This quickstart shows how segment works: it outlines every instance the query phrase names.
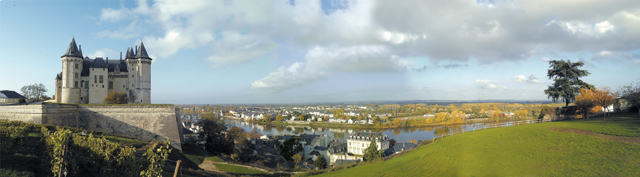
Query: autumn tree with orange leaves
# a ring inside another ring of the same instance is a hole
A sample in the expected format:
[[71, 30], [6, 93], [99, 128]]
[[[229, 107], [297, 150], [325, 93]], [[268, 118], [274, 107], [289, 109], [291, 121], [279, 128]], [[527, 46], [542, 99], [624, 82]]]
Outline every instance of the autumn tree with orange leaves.
[[589, 118], [589, 113], [592, 107], [596, 106], [594, 99], [595, 92], [587, 88], [581, 88], [580, 91], [580, 95], [576, 97], [574, 103], [579, 110], [580, 110], [583, 115], [584, 118], [585, 116], [588, 120]]
[[612, 90], [608, 87], [604, 86], [595, 91], [593, 97], [594, 104], [602, 107], [605, 109], [604, 114], [604, 119], [602, 120], [606, 120], [606, 115], [608, 111], [608, 106], [614, 104], [616, 101], [617, 93], [610, 91]]

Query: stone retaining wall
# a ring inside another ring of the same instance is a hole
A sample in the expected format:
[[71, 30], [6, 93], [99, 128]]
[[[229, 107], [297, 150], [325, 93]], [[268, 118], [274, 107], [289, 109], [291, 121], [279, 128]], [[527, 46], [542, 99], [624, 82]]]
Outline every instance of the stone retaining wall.
[[74, 127], [92, 130], [96, 130], [146, 140], [158, 140], [163, 141], [169, 139], [175, 148], [181, 149], [181, 143], [184, 142], [182, 134], [182, 126], [179, 120], [179, 112], [174, 105], [84, 105], [62, 104], [30, 104], [26, 105], [6, 105], [0, 106], [0, 119], [5, 119], [9, 120], [40, 124], [49, 124]]

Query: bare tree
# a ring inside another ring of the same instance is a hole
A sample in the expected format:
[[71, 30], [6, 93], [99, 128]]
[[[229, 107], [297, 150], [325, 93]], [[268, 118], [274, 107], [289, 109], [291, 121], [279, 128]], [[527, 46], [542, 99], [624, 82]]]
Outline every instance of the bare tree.
[[29, 101], [29, 102], [40, 101], [40, 100], [47, 90], [43, 84], [41, 83], [36, 83], [32, 85], [27, 85], [22, 87], [21, 90], [22, 95], [26, 97]]
[[[621, 87], [619, 91], [620, 93], [621, 98], [626, 99], [631, 106], [637, 108], [635, 109], [640, 109], [640, 82], [633, 82], [633, 83]], [[639, 115], [640, 117], [640, 111], [638, 111]]]

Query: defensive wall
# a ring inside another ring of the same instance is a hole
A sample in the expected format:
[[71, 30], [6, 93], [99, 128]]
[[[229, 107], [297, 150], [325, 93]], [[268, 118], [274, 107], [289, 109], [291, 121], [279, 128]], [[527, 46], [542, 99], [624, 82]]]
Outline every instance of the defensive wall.
[[94, 130], [108, 132], [113, 134], [131, 137], [146, 140], [163, 141], [169, 139], [173, 147], [181, 150], [181, 145], [184, 140], [182, 134], [182, 125], [179, 120], [179, 110], [173, 105], [139, 105], [135, 104], [117, 105], [83, 105], [67, 104], [35, 103], [30, 104], [10, 105], [0, 105], [0, 119], [5, 119], [13, 121], [19, 121], [38, 124], [48, 124], [81, 128], [89, 130]]

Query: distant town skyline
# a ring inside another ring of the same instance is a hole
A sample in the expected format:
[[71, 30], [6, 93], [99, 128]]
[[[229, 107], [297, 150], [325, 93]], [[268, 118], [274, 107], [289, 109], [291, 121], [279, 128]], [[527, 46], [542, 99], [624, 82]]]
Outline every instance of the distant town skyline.
[[0, 90], [13, 90], [19, 92], [22, 86], [41, 82], [48, 89], [47, 96], [54, 95], [54, 78], [62, 70], [61, 58], [73, 36], [82, 49], [85, 56], [118, 59], [127, 47], [138, 45], [143, 41], [153, 62], [151, 66], [151, 102], [177, 104], [268, 104], [410, 100], [548, 100], [543, 91], [553, 82], [546, 77], [549, 60], [584, 61], [584, 69], [592, 74], [582, 79], [596, 87], [608, 86], [614, 89], [640, 79], [640, 4], [635, 1], [462, 1], [276, 1], [140, 1], [0, 1]]

